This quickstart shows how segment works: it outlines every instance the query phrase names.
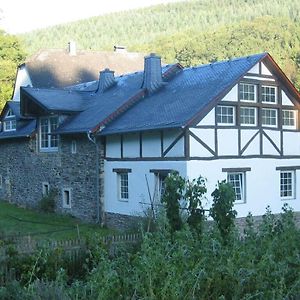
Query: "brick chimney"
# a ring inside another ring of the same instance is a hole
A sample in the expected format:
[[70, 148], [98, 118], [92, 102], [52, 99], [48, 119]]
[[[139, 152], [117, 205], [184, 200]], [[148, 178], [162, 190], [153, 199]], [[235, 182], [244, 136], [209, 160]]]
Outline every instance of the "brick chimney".
[[144, 74], [142, 87], [147, 89], [150, 94], [160, 88], [163, 84], [162, 74], [161, 61], [161, 57], [153, 53], [149, 54], [151, 55], [145, 57], [144, 64]]
[[107, 90], [107, 89], [111, 87], [116, 83], [114, 75], [114, 71], [111, 70], [107, 68], [101, 71], [100, 72], [99, 79], [98, 90], [96, 91], [103, 92]]

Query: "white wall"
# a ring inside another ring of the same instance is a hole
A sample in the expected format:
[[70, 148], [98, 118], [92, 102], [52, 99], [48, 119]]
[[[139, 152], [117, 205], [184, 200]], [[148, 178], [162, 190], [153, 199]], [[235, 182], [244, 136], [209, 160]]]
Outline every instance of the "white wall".
[[24, 65], [20, 67], [19, 67], [17, 71], [15, 86], [12, 100], [16, 101], [20, 101], [20, 87], [23, 86], [32, 86], [32, 83], [28, 73], [25, 66]]
[[237, 204], [233, 207], [238, 211], [238, 217], [245, 217], [250, 211], [254, 215], [263, 215], [265, 212], [265, 208], [269, 205], [274, 213], [279, 213], [282, 207], [285, 202], [292, 206], [296, 211], [300, 211], [300, 170], [296, 170], [296, 186], [298, 190], [296, 190], [296, 199], [283, 201], [280, 197], [280, 171], [276, 170], [276, 167], [287, 166], [300, 166], [300, 159], [281, 160], [256, 158], [258, 159], [228, 159], [208, 161], [193, 161], [187, 162], [187, 173], [189, 178], [197, 178], [200, 174], [207, 179], [207, 185], [208, 191], [207, 196], [207, 208], [211, 206], [212, 201], [211, 194], [214, 190], [218, 181], [219, 180], [226, 179], [228, 173], [222, 172], [222, 168], [237, 168], [250, 167], [252, 171], [246, 172], [246, 203], [241, 204]]
[[222, 100], [223, 101], [232, 101], [237, 102], [238, 100], [238, 85], [235, 85]]
[[282, 94], [282, 103], [283, 105], [287, 105], [294, 106], [294, 105], [286, 94], [283, 90], [281, 90]]
[[123, 137], [123, 157], [128, 158], [135, 158], [140, 156], [140, 149], [139, 134], [137, 133], [133, 133], [129, 134], [125, 134]]
[[[148, 180], [151, 196], [153, 196], [155, 187], [155, 177], [154, 173], [150, 173], [150, 169], [168, 169], [177, 170], [182, 176], [186, 177], [186, 162], [182, 161], [141, 161], [121, 162], [105, 161], [104, 168], [105, 176], [104, 185], [105, 209], [107, 212], [118, 213], [128, 215], [142, 215], [145, 209], [149, 208], [149, 197], [147, 186], [146, 175]], [[118, 195], [118, 184], [117, 173], [112, 171], [115, 168], [124, 168], [131, 169], [131, 173], [129, 173], [129, 197], [128, 201], [120, 201]], [[147, 204], [142, 204], [139, 202], [146, 202]]]

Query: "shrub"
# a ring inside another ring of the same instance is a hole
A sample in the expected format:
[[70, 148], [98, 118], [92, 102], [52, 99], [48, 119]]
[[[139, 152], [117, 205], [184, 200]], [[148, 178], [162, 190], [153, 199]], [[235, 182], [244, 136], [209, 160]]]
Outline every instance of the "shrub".
[[55, 189], [50, 189], [49, 193], [46, 195], [44, 195], [40, 201], [39, 205], [39, 209], [44, 212], [49, 213], [54, 212], [56, 207], [56, 202], [57, 190]]

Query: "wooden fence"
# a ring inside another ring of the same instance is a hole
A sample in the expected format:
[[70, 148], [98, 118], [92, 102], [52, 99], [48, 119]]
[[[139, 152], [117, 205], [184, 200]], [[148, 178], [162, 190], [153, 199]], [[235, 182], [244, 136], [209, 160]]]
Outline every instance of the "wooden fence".
[[[16, 278], [15, 274], [16, 274], [15, 270], [8, 268], [7, 264], [8, 252], [12, 249], [22, 256], [30, 255], [36, 253], [42, 249], [47, 249], [47, 251], [61, 250], [64, 255], [72, 264], [76, 269], [76, 265], [85, 253], [86, 253], [87, 245], [86, 241], [81, 239], [54, 241], [37, 241], [29, 236], [25, 237], [21, 237], [13, 240], [13, 248], [9, 245], [0, 247], [0, 286]], [[114, 256], [118, 253], [118, 248], [123, 245], [130, 245], [138, 243], [141, 239], [141, 235], [136, 233], [131, 234], [111, 235], [100, 237], [99, 242], [107, 246], [110, 255]]]

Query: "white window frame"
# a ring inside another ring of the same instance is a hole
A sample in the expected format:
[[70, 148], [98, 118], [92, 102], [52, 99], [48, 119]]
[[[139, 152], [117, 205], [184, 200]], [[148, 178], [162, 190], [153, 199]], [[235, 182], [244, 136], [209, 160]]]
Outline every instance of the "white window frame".
[[[295, 199], [296, 193], [296, 174], [295, 170], [283, 170], [281, 171], [280, 172], [280, 198], [283, 200], [290, 200]], [[283, 193], [286, 191], [282, 189], [282, 187], [288, 185], [282, 182], [283, 179], [282, 176], [284, 174], [291, 174], [291, 190], [291, 195], [286, 196], [282, 196], [282, 192]]]
[[72, 140], [71, 145], [71, 152], [72, 154], [76, 154], [77, 152], [77, 145], [76, 140]]
[[267, 111], [267, 110], [271, 111], [275, 111], [276, 113], [276, 122], [275, 126], [274, 124], [264, 124], [263, 120], [263, 116], [261, 116], [261, 119], [262, 126], [267, 127], [271, 127], [275, 128], [278, 127], [278, 110], [273, 108], [262, 108], [261, 111], [261, 115], [263, 114], [263, 111]]
[[[262, 96], [261, 102], [263, 103], [276, 104], [278, 102], [277, 91], [277, 86], [273, 86], [263, 85], [261, 87], [261, 98]], [[266, 88], [274, 89], [275, 93], [274, 95], [275, 97], [274, 101], [267, 101], [263, 99], [265, 94], [267, 97], [269, 94], [263, 92], [263, 89]]]
[[[246, 203], [246, 174], [245, 172], [237, 171], [238, 172], [233, 171], [231, 172], [227, 172], [227, 182], [231, 184], [234, 190], [236, 199], [235, 200], [234, 204], [242, 204]], [[230, 176], [239, 176], [240, 182], [239, 181], [239, 186], [234, 185], [230, 179]], [[236, 192], [237, 188], [240, 188], [241, 192], [238, 194], [242, 195], [240, 199], [237, 199], [237, 194]]]
[[[62, 200], [63, 208], [71, 208], [72, 204], [72, 195], [71, 191], [72, 192], [71, 188], [63, 188], [62, 191]], [[69, 203], [67, 203], [67, 199], [66, 195], [68, 195]]]
[[[218, 105], [216, 108], [216, 121], [218, 125], [230, 126], [235, 125], [235, 114], [236, 114], [235, 110], [235, 106], [222, 105]], [[232, 109], [232, 119], [233, 121], [231, 123], [227, 122], [223, 123], [218, 121], [218, 117], [220, 116], [222, 120], [222, 116], [226, 117], [230, 116], [231, 118], [231, 115], [227, 114], [222, 115], [222, 111], [223, 108], [228, 109]], [[218, 114], [218, 110], [220, 107], [221, 113], [221, 114]]]
[[123, 172], [119, 172], [117, 173], [118, 183], [118, 197], [119, 201], [126, 202], [130, 201], [129, 200], [129, 172], [125, 172], [125, 171]]
[[[250, 102], [253, 103], [257, 102], [257, 86], [256, 84], [246, 83], [240, 83], [239, 86], [238, 90], [239, 96], [240, 101], [246, 102]], [[254, 100], [248, 99], [244, 99], [241, 97], [241, 93], [244, 94], [250, 94], [249, 92], [241, 91], [239, 90], [243, 87], [245, 87], [246, 86], [253, 86], [254, 88]]]
[[[288, 129], [296, 129], [297, 127], [297, 112], [298, 111], [294, 110], [283, 109], [282, 112], [282, 124], [283, 128]], [[293, 120], [294, 124], [295, 125], [285, 125], [284, 122], [285, 119], [290, 120], [288, 121]], [[294, 117], [290, 118], [291, 117], [286, 118], [284, 117], [284, 113], [286, 112], [292, 115]]]
[[[40, 151], [42, 152], [46, 152], [57, 151], [58, 149], [58, 141], [59, 143], [58, 135], [52, 133], [53, 128], [52, 130], [53, 120], [57, 121], [56, 122], [56, 129], [58, 126], [58, 117], [56, 116], [52, 116], [48, 117], [41, 117], [39, 121], [39, 143]], [[48, 120], [47, 129], [47, 133], [43, 133], [42, 130], [42, 121], [44, 120]], [[43, 136], [46, 135], [47, 137], [47, 142], [48, 146], [46, 147], [42, 145], [43, 143]], [[52, 146], [53, 139], [52, 141], [53, 136], [56, 141], [57, 146]]]
[[[245, 126], [257, 126], [257, 108], [253, 107], [249, 107], [241, 106], [240, 109], [240, 125]], [[249, 123], [243, 123], [242, 120], [242, 109], [248, 109], [254, 111], [254, 122], [253, 124]]]
[[47, 182], [42, 182], [42, 194], [43, 196], [47, 196], [49, 194], [50, 188], [50, 184]]
[[16, 119], [4, 119], [3, 122], [3, 131], [7, 132], [11, 131], [15, 131], [16, 129]]

